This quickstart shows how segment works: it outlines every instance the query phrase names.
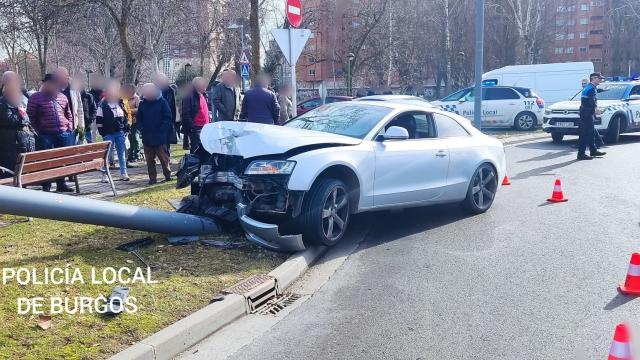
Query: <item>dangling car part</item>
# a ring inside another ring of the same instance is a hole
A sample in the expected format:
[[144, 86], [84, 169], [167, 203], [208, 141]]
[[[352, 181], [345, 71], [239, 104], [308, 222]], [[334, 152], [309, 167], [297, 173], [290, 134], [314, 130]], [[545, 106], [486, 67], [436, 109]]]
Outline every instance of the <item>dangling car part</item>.
[[[482, 213], [489, 209], [500, 186], [497, 180], [506, 173], [504, 148], [500, 142], [479, 132], [464, 118], [421, 103], [398, 103], [391, 101], [359, 101], [328, 104], [296, 118], [281, 126], [239, 122], [218, 122], [206, 125], [201, 132], [201, 143], [207, 155], [201, 155], [198, 173], [187, 171], [192, 179], [192, 194], [182, 211], [210, 216], [228, 223], [239, 222], [250, 241], [275, 251], [296, 251], [315, 244], [331, 246], [340, 241], [348, 230], [351, 214], [382, 209], [401, 208], [453, 202], [463, 203], [471, 213]], [[194, 162], [184, 161], [192, 168]]]

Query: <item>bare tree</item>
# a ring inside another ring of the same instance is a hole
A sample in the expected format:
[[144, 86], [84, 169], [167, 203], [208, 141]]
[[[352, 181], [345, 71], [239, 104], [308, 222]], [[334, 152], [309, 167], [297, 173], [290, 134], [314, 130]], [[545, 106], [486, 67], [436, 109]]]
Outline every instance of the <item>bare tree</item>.
[[138, 0], [88, 0], [102, 6], [106, 9], [116, 25], [116, 29], [119, 37], [120, 44], [124, 59], [123, 81], [132, 84], [135, 80], [139, 60], [136, 56], [130, 38], [130, 21], [132, 17], [133, 11]]

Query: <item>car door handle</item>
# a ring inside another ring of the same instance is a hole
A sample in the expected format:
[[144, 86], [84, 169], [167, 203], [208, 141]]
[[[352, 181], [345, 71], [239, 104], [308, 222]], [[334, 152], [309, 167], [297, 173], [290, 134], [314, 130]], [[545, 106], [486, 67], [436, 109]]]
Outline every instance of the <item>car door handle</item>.
[[436, 156], [439, 157], [446, 157], [447, 155], [445, 151], [441, 150], [440, 151], [439, 150], [437, 154], [436, 152]]

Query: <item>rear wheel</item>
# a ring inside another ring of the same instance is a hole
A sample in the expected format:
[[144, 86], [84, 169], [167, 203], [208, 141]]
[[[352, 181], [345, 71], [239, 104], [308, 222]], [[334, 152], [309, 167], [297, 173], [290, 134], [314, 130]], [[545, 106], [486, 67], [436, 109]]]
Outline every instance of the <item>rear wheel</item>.
[[515, 117], [514, 124], [516, 130], [523, 131], [530, 131], [534, 130], [537, 122], [536, 117], [533, 113], [527, 112], [521, 112]]
[[349, 193], [346, 186], [341, 180], [330, 179], [321, 179], [316, 182], [305, 198], [303, 205], [300, 224], [305, 243], [332, 246], [339, 242], [344, 236], [346, 232], [350, 218], [350, 204]]
[[563, 139], [564, 135], [559, 133], [551, 133], [552, 141], [555, 143], [561, 143]]
[[468, 189], [467, 196], [463, 204], [464, 208], [471, 213], [478, 214], [486, 212], [491, 206], [495, 198], [498, 186], [498, 182], [497, 175], [493, 167], [489, 164], [485, 163], [477, 169], [472, 178]]
[[618, 115], [611, 119], [605, 138], [605, 141], [610, 144], [614, 144], [619, 142], [620, 135], [621, 117]]

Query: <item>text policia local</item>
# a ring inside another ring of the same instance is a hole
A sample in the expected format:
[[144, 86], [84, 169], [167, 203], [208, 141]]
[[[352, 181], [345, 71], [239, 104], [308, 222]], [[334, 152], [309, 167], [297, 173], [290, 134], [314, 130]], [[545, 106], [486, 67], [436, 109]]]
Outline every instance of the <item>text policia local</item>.
[[[4, 286], [14, 284], [23, 286], [88, 284], [97, 285], [125, 285], [138, 283], [147, 284], [155, 284], [159, 282], [152, 279], [150, 268], [114, 268], [110, 267], [99, 270], [95, 268], [85, 269], [85, 273], [80, 268], [67, 267], [63, 268], [46, 268], [42, 269], [28, 268], [3, 268], [2, 275], [2, 282]], [[95, 297], [82, 296], [68, 297], [52, 296], [48, 298], [43, 297], [23, 298], [17, 298], [17, 314], [52, 315], [65, 313], [69, 314], [102, 313], [113, 311], [114, 304], [105, 295], [101, 294]], [[122, 306], [122, 311], [129, 313], [135, 313], [138, 309], [136, 297], [130, 296], [125, 299], [124, 303], [116, 305]]]

